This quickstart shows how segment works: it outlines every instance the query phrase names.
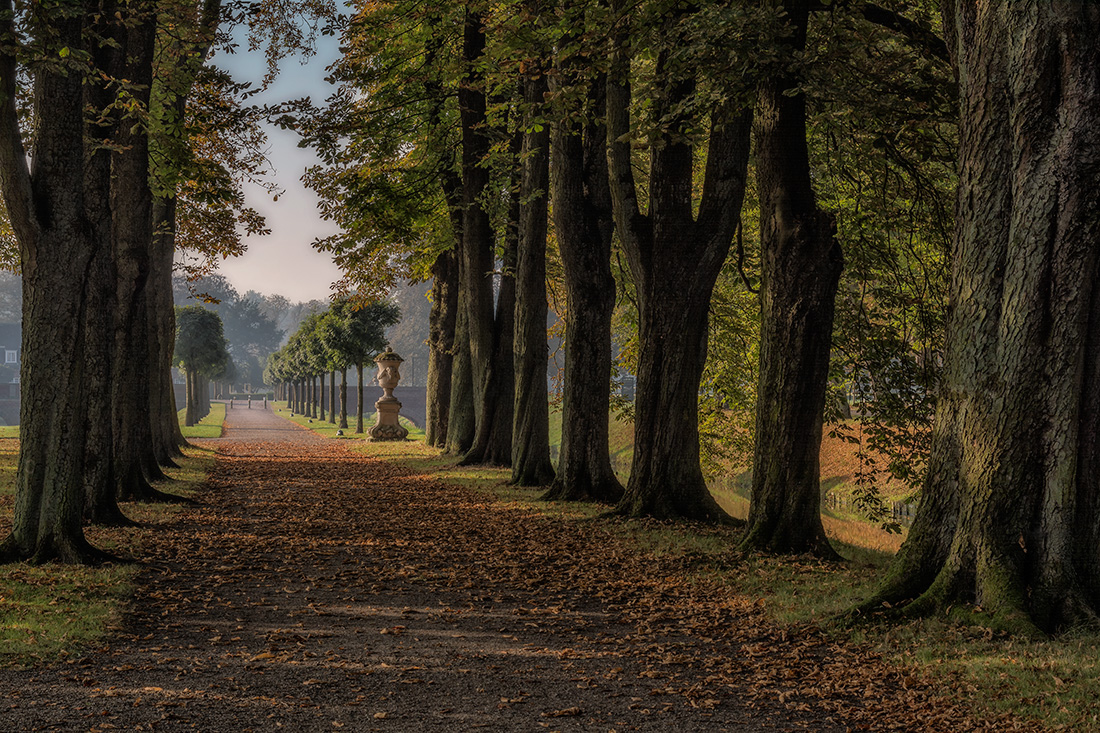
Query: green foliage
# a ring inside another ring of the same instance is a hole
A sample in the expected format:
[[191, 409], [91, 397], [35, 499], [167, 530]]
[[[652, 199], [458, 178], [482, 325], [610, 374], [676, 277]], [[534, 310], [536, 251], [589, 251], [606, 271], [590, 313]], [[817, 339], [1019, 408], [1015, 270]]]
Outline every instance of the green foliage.
[[455, 4], [430, 4], [407, 2], [361, 3], [343, 31], [344, 56], [333, 66], [331, 78], [338, 88], [321, 109], [308, 104], [289, 109], [282, 123], [299, 131], [323, 162], [309, 170], [303, 180], [319, 194], [322, 215], [340, 225], [341, 233], [316, 241], [314, 247], [331, 254], [344, 273], [343, 288], [378, 300], [402, 277], [422, 279], [438, 253], [453, 245], [449, 207], [456, 205], [453, 190], [449, 206], [445, 189], [448, 178], [456, 176], [457, 108], [454, 99], [458, 78], [455, 28], [460, 26], [462, 6]]
[[220, 318], [212, 311], [200, 306], [176, 306], [176, 343], [173, 357], [174, 363], [188, 371], [196, 372], [210, 379], [215, 379], [226, 374], [232, 361], [227, 351]]
[[263, 364], [271, 353], [279, 348], [283, 333], [266, 311], [262, 296], [253, 292], [240, 296], [230, 283], [221, 275], [212, 274], [190, 281], [178, 277], [173, 279], [174, 296], [177, 302], [195, 299], [204, 302], [206, 307], [219, 315], [223, 324], [223, 331], [234, 366], [232, 379], [218, 379], [236, 384], [261, 384], [263, 377]]
[[336, 300], [326, 312], [308, 315], [283, 348], [267, 357], [265, 377], [273, 383], [311, 377], [356, 364], [372, 365], [374, 356], [385, 348], [385, 329], [400, 320], [400, 313], [395, 304], [387, 302], [375, 302], [365, 303], [357, 299], [344, 298]]
[[[863, 467], [857, 479], [856, 499], [868, 516], [885, 518], [886, 512], [878, 492], [887, 476], [903, 481], [915, 492], [921, 483], [928, 454], [946, 317], [948, 269], [955, 192], [956, 94], [953, 75], [946, 61], [929, 54], [928, 49], [869, 23], [857, 14], [840, 10], [821, 16], [813, 31], [817, 54], [805, 73], [811, 111], [811, 153], [821, 205], [835, 212], [846, 265], [837, 299], [830, 410], [834, 434], [859, 443]], [[939, 18], [918, 5], [910, 9], [915, 19], [934, 29]]]

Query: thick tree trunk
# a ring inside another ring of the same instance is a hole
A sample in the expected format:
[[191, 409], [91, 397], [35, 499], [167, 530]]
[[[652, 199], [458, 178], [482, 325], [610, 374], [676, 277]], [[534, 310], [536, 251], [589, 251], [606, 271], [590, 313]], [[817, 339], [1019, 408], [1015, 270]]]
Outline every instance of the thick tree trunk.
[[476, 423], [476, 407], [474, 399], [473, 376], [469, 343], [468, 314], [465, 304], [465, 288], [460, 286], [459, 292], [453, 355], [446, 453], [453, 455], [463, 455], [472, 447]]
[[947, 2], [943, 15], [961, 89], [959, 180], [949, 320], [942, 387], [927, 478], [917, 518], [881, 590], [863, 609], [873, 611], [913, 599], [902, 612], [916, 615], [976, 603], [991, 624], [1019, 632], [1054, 631], [1084, 620], [1096, 622], [1100, 604], [1098, 528], [1100, 524], [1097, 413], [1100, 390], [1100, 258], [1095, 239], [1100, 223], [1094, 195], [1100, 186], [1100, 87], [1095, 70], [1100, 67], [1100, 5], [1075, 2]]
[[[607, 96], [612, 196], [616, 223], [637, 288], [640, 323], [634, 451], [629, 483], [616, 511], [629, 516], [681, 517], [709, 521], [729, 521], [708, 491], [699, 464], [698, 425], [698, 391], [706, 356], [707, 320], [710, 297], [735, 232], [744, 193], [751, 125], [750, 113], [726, 103], [712, 114], [705, 178], [697, 215], [693, 215], [693, 150], [686, 132], [698, 123], [683, 112], [695, 95], [695, 84], [661, 52], [655, 67], [660, 90], [655, 96], [653, 118], [662, 122], [656, 143], [652, 145], [648, 212], [642, 214], [632, 168], [630, 137], [630, 60], [622, 38], [617, 38]], [[680, 32], [675, 15], [668, 20], [670, 32]]]
[[[149, 338], [148, 290], [152, 239], [152, 193], [150, 184], [148, 132], [136, 120], [124, 116], [120, 121], [118, 140], [119, 148], [112, 159], [111, 210], [114, 223], [113, 254], [116, 267], [116, 307], [114, 323], [111, 414], [113, 422], [114, 474], [119, 498], [123, 500], [151, 501], [167, 498], [149, 485], [149, 480], [166, 478], [155, 461], [149, 408], [152, 347]], [[121, 76], [132, 80], [138, 85], [133, 95], [141, 105], [147, 107], [152, 78], [156, 26], [153, 8], [146, 2], [132, 7], [124, 52], [125, 70]]]
[[364, 367], [363, 363], [356, 364], [357, 374], [357, 422], [356, 433], [361, 435], [364, 431], [364, 380], [363, 373]]
[[[758, 93], [757, 166], [761, 216], [761, 330], [753, 479], [748, 531], [743, 546], [775, 552], [807, 552], [836, 557], [824, 533], [820, 515], [820, 481], [819, 460], [835, 301], [843, 261], [832, 217], [818, 209], [812, 187], [806, 139], [806, 95], [795, 92], [798, 82], [787, 68], [773, 70], [761, 85]], [[785, 4], [788, 34], [784, 36], [785, 62], [792, 63], [805, 47], [809, 10], [806, 0]]]
[[[78, 70], [41, 65], [34, 76], [35, 134], [31, 170], [22, 141], [16, 107], [16, 62], [9, 47], [0, 51], [0, 186], [19, 246], [23, 284], [20, 443], [12, 532], [0, 546], [0, 560], [94, 562], [104, 556], [87, 543], [82, 528], [89, 419], [88, 403], [100, 404], [90, 390], [97, 387], [86, 371], [90, 293], [106, 284], [89, 277], [89, 268], [105, 243], [95, 237], [83, 194], [86, 155], [84, 117], [84, 79]], [[80, 19], [96, 10], [91, 5], [70, 16], [52, 17], [49, 7], [29, 19], [27, 29], [35, 38], [48, 38], [45, 54], [64, 46], [80, 52], [85, 46]], [[0, 2], [0, 34], [13, 38], [11, 2]]]
[[612, 364], [611, 324], [616, 290], [610, 264], [613, 231], [611, 194], [609, 188], [606, 150], [607, 134], [602, 118], [606, 112], [605, 77], [594, 79], [588, 95], [588, 117], [592, 120], [586, 124], [565, 121], [555, 124], [553, 144], [553, 184], [555, 229], [563, 266], [567, 301], [562, 416], [562, 439], [556, 477], [545, 499], [618, 502], [624, 490], [611, 467], [609, 456], [609, 392]]
[[171, 372], [175, 335], [175, 319], [171, 287], [172, 265], [174, 252], [175, 202], [174, 198], [154, 200], [153, 215], [154, 223], [153, 246], [151, 256], [149, 314], [150, 344], [155, 360], [150, 378], [150, 416], [157, 459], [162, 466], [174, 466], [174, 458], [183, 457], [180, 447], [188, 444], [179, 429], [178, 412]]
[[336, 384], [336, 371], [332, 370], [330, 373], [329, 388], [329, 422], [336, 424], [337, 422], [337, 410], [336, 401], [337, 397]]
[[[117, 115], [105, 115], [98, 120], [88, 120], [86, 139], [94, 148], [86, 158], [84, 173], [84, 195], [90, 235], [97, 243], [87, 274], [88, 291], [87, 310], [90, 327], [84, 333], [84, 365], [89, 382], [85, 452], [84, 485], [84, 518], [87, 523], [108, 526], [123, 526], [132, 524], [119, 507], [113, 471], [113, 424], [109, 417], [111, 413], [112, 339], [103, 336], [112, 334], [115, 305], [114, 294], [115, 270], [111, 247], [113, 228], [110, 204], [112, 145], [117, 129]], [[85, 84], [85, 102], [89, 109], [108, 109], [114, 97], [105, 84]], [[108, 69], [117, 68], [118, 53], [113, 45], [104, 44], [97, 48], [95, 62], [98, 68]], [[113, 22], [113, 12], [95, 24], [95, 31], [113, 40], [124, 39], [124, 30]]]
[[344, 429], [348, 429], [347, 412], [347, 365], [341, 369], [341, 374], [340, 395], [339, 399], [340, 405], [340, 411], [339, 428]]
[[525, 133], [520, 158], [523, 173], [520, 191], [519, 243], [515, 281], [516, 294], [514, 355], [515, 399], [512, 445], [512, 483], [521, 486], [547, 486], [555, 478], [549, 452], [548, 389], [546, 375], [548, 355], [547, 333], [546, 254], [549, 183], [549, 126], [535, 129], [534, 116], [542, 106], [548, 90], [547, 79], [544, 73], [537, 79], [524, 79], [524, 101], [532, 109], [523, 127], [531, 131]]
[[426, 402], [426, 444], [444, 449], [447, 440], [453, 358], [458, 300], [458, 267], [455, 253], [451, 251], [439, 254], [432, 266], [433, 282], [429, 323], [429, 355]]
[[[509, 465], [511, 459], [512, 391], [510, 344], [504, 349], [505, 336], [510, 340], [514, 300], [508, 300], [508, 308], [494, 309], [494, 232], [485, 201], [489, 195], [490, 173], [487, 163], [490, 147], [484, 74], [481, 68], [485, 51], [483, 20], [479, 13], [467, 7], [464, 26], [463, 58], [467, 68], [466, 77], [458, 92], [462, 131], [463, 223], [462, 267], [476, 422], [473, 442], [462, 461], [469, 464]], [[514, 295], [514, 282], [508, 273], [501, 278], [497, 305]], [[506, 357], [507, 365], [503, 370], [499, 367]], [[497, 314], [502, 315], [506, 324], [498, 321]]]

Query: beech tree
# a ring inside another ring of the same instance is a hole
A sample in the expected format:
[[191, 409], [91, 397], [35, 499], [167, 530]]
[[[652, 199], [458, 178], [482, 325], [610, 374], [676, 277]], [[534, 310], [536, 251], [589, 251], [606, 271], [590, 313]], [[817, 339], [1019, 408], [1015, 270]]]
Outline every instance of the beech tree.
[[471, 364], [475, 427], [473, 443], [463, 457], [465, 464], [483, 463], [506, 466], [511, 463], [514, 386], [511, 349], [515, 296], [514, 275], [506, 267], [500, 275], [499, 290], [494, 285], [496, 237], [487, 205], [492, 177], [488, 161], [493, 142], [493, 129], [488, 114], [486, 35], [484, 12], [477, 6], [467, 5], [463, 22], [462, 55], [464, 78], [458, 89], [462, 139], [462, 237], [460, 241], [460, 301], [464, 302]]
[[[20, 452], [12, 533], [0, 546], [0, 560], [94, 562], [107, 557], [87, 543], [80, 525], [88, 473], [105, 479], [102, 467], [111, 461], [109, 436], [95, 426], [91, 406], [108, 404], [103, 394], [110, 384], [93, 368], [108, 361], [97, 347], [109, 325], [104, 323], [110, 288], [110, 226], [103, 197], [110, 189], [109, 143], [114, 131], [85, 121], [85, 106], [103, 111], [107, 68], [95, 66], [102, 56], [103, 26], [91, 27], [95, 6], [76, 2], [18, 15], [22, 24], [17, 32], [15, 8], [9, 0], [0, 5], [0, 34], [5, 38], [0, 53], [0, 181], [11, 225], [18, 241], [23, 285], [23, 334], [21, 378]], [[33, 114], [37, 124], [30, 149], [25, 148], [16, 101], [20, 62], [33, 79]], [[23, 59], [21, 41], [28, 40], [32, 51]]]
[[548, 310], [546, 288], [546, 254], [549, 188], [550, 126], [541, 119], [548, 90], [547, 69], [538, 68], [522, 81], [526, 116], [520, 160], [522, 180], [518, 195], [520, 208], [516, 272], [515, 335], [513, 347], [515, 382], [514, 424], [512, 434], [512, 484], [524, 486], [546, 486], [553, 480], [554, 472], [549, 453], [549, 424], [546, 367], [548, 356], [546, 325]]
[[881, 613], [885, 601], [908, 616], [945, 611], [963, 604], [976, 604], [994, 625], [1026, 633], [1057, 630], [1096, 617], [1100, 595], [1100, 443], [1100, 298], [1095, 297], [1100, 264], [1095, 243], [1100, 214], [1093, 203], [1100, 180], [1096, 134], [1100, 110], [1095, 74], [1100, 62], [1100, 8], [1093, 3], [952, 0], [943, 4], [944, 26], [960, 90], [959, 183], [946, 354], [928, 473], [917, 518], [880, 591], [861, 610]]
[[[613, 216], [607, 159], [606, 70], [588, 67], [589, 60], [606, 54], [607, 40], [601, 39], [591, 54], [581, 45], [576, 53], [559, 52], [555, 62], [558, 70], [555, 92], [556, 109], [552, 135], [552, 187], [555, 231], [562, 261], [566, 295], [561, 447], [555, 480], [543, 498], [550, 500], [588, 500], [618, 502], [624, 489], [611, 468], [608, 446], [612, 357], [611, 322], [617, 292], [610, 264], [613, 236]], [[599, 27], [604, 19], [585, 3], [563, 4], [564, 17], [576, 27]]]
[[817, 207], [811, 179], [806, 133], [806, 98], [794, 73], [788, 68], [805, 48], [811, 2], [786, 2], [781, 7], [778, 61], [766, 70], [758, 91], [756, 165], [761, 211], [761, 309], [760, 358], [752, 495], [745, 546], [783, 552], [812, 551], [822, 555], [836, 556], [825, 535], [820, 516], [820, 456], [826, 385], [828, 376], [835, 299], [843, 263], [834, 217]]
[[[463, 9], [454, 3], [399, 2], [362, 4], [343, 30], [344, 56], [332, 67], [337, 89], [322, 109], [295, 109], [286, 118], [318, 152], [323, 164], [309, 170], [305, 181], [320, 195], [322, 215], [340, 224], [342, 233], [317, 241], [314, 246], [331, 254], [344, 272], [341, 289], [380, 299], [398, 279], [432, 279], [427, 390], [427, 443], [464, 453], [473, 442], [473, 418], [467, 337], [457, 338], [460, 264], [455, 247], [462, 231], [461, 180], [458, 169], [457, 44]], [[457, 431], [449, 431], [451, 412], [458, 414]], [[457, 399], [452, 400], [452, 380], [458, 382]]]
[[[711, 103], [703, 102], [702, 57], [693, 57], [692, 33], [722, 31], [739, 34], [740, 15], [725, 16], [717, 7], [703, 14], [682, 10], [654, 13], [655, 60], [650, 118], [646, 120], [649, 154], [648, 206], [644, 209], [635, 179], [631, 140], [639, 133], [632, 123], [632, 58], [639, 50], [645, 14], [616, 2], [614, 39], [607, 97], [611, 193], [616, 225], [636, 285], [640, 323], [634, 449], [630, 479], [617, 511], [630, 516], [682, 517], [719, 522], [727, 517], [707, 489], [699, 464], [698, 391], [707, 349], [707, 322], [711, 291], [731, 245], [738, 222], [746, 181], [752, 113], [743, 91], [732, 84]], [[707, 128], [704, 182], [697, 206], [693, 198], [694, 162], [700, 126]], [[749, 55], [745, 39], [738, 35], [732, 54]]]

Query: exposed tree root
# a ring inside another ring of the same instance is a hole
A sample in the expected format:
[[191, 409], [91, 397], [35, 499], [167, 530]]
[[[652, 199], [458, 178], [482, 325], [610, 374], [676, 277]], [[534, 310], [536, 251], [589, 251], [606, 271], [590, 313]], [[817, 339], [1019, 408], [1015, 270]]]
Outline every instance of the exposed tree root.
[[615, 504], [620, 501], [625, 491], [622, 485], [614, 478], [585, 485], [578, 482], [568, 483], [558, 477], [540, 497], [541, 501], [567, 501], [590, 502], [609, 504]]
[[766, 525], [758, 524], [754, 529], [750, 531], [740, 544], [738, 549], [743, 552], [758, 552], [770, 554], [809, 554], [819, 559], [836, 562], [846, 561], [833, 547], [822, 531], [819, 536], [805, 542], [793, 542], [791, 537], [785, 534], [777, 537], [768, 533]]
[[118, 505], [116, 504], [110, 507], [99, 507], [93, 512], [86, 512], [85, 516], [85, 520], [88, 524], [103, 527], [139, 527], [140, 523], [126, 516]]
[[127, 562], [90, 544], [82, 535], [72, 538], [62, 538], [54, 534], [40, 539], [36, 547], [30, 550], [20, 547], [12, 535], [0, 545], [0, 564], [23, 562], [33, 565], [40, 565], [55, 561], [67, 564], [90, 566], [97, 566], [105, 564]]

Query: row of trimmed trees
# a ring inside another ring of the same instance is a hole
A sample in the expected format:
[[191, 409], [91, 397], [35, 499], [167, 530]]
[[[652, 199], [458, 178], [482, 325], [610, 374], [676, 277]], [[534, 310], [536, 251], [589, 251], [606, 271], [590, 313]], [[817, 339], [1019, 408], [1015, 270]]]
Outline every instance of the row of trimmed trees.
[[[390, 302], [361, 303], [347, 298], [334, 301], [327, 311], [307, 317], [283, 348], [269, 355], [264, 381], [277, 386], [276, 398], [287, 400], [288, 409], [315, 418], [326, 420], [326, 408], [323, 398], [325, 376], [329, 378], [329, 403], [327, 413], [329, 421], [347, 430], [347, 370], [354, 365], [357, 375], [356, 433], [364, 433], [363, 413], [364, 369], [373, 365], [373, 357], [385, 349], [385, 328], [397, 323], [400, 318], [398, 308]], [[337, 397], [336, 377], [338, 371], [340, 375], [339, 397]]]
[[[732, 265], [760, 300], [752, 498], [744, 547], [832, 556], [820, 519], [819, 454], [843, 259], [836, 212], [823, 209], [810, 148], [808, 91], [822, 106], [845, 97], [850, 117], [883, 104], [840, 87], [852, 58], [873, 59], [857, 88], [902, 68], [902, 83], [875, 85], [901, 109], [900, 126], [867, 136], [887, 171], [877, 178], [848, 177], [853, 186], [876, 189], [956, 144], [959, 182], [945, 351], [922, 355], [945, 366], [921, 511], [879, 600], [920, 613], [972, 601], [1015, 628], [1056, 629], [1100, 613], [1100, 482], [1097, 478], [1098, 270], [1095, 190], [1100, 174], [1095, 134], [1099, 7], [1096, 3], [950, 0], [938, 18], [925, 4], [767, 0], [755, 4], [542, 0], [424, 4], [396, 1], [362, 4], [344, 33], [345, 56], [333, 73], [342, 86], [325, 110], [300, 125], [326, 162], [310, 178], [347, 232], [324, 242], [354, 279], [392, 277], [379, 263], [434, 277], [427, 440], [469, 461], [511, 465], [515, 483], [550, 484], [551, 498], [612, 500], [621, 514], [725, 521], [700, 473], [698, 399], [708, 346], [708, 320], [716, 278]], [[611, 472], [606, 451], [612, 314], [618, 287], [632, 297], [638, 320], [634, 456], [625, 491]], [[548, 198], [565, 292], [566, 352], [561, 459], [554, 475], [546, 451], [545, 325]], [[755, 173], [755, 278], [742, 239], [750, 169]], [[958, 118], [920, 140], [910, 132], [936, 126], [944, 91]], [[914, 200], [941, 185], [915, 177]], [[856, 232], [849, 243], [857, 250], [877, 237]]]

